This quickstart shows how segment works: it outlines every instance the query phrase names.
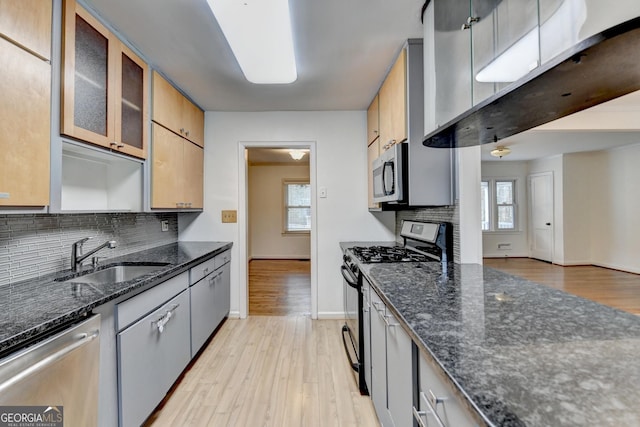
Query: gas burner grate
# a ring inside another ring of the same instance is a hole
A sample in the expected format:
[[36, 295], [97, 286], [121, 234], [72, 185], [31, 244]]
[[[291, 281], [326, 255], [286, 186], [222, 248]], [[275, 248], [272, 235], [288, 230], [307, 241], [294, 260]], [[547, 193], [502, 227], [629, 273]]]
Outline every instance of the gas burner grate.
[[366, 247], [356, 246], [351, 249], [354, 254], [361, 262], [368, 263], [380, 263], [403, 262], [422, 262], [431, 261], [433, 260], [424, 255], [403, 247], [377, 246]]

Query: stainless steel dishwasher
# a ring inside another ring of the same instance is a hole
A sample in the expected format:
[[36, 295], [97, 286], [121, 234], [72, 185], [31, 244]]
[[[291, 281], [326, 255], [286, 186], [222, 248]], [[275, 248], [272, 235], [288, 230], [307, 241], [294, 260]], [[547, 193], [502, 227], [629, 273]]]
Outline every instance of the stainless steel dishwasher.
[[100, 315], [95, 315], [80, 323], [75, 324], [56, 334], [0, 360], [0, 411], [9, 411], [8, 407], [20, 406], [22, 413], [36, 413], [44, 414], [54, 420], [63, 420], [65, 426], [95, 426], [97, 421], [99, 368], [99, 343]]

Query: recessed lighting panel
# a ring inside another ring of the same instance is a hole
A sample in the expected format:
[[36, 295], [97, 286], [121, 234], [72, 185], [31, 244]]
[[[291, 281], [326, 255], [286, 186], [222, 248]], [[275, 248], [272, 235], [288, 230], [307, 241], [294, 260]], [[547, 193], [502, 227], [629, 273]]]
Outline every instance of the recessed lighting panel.
[[207, 0], [209, 5], [237, 60], [247, 80], [257, 84], [285, 84], [294, 82], [297, 78], [297, 74], [292, 34], [289, 6], [288, 0]]

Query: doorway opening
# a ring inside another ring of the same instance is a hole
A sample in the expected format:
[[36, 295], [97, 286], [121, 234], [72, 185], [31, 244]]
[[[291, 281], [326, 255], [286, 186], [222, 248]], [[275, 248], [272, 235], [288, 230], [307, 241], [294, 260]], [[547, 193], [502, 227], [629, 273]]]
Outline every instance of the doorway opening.
[[308, 315], [313, 317], [312, 288], [312, 244], [313, 220], [311, 150], [309, 146], [249, 146], [245, 148], [246, 170], [246, 217], [247, 315]]

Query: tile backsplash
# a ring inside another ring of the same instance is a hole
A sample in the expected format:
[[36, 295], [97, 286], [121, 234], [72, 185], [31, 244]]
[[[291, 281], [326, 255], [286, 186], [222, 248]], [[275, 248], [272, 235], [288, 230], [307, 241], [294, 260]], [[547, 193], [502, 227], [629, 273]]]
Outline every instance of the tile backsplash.
[[400, 234], [403, 220], [425, 221], [448, 222], [453, 223], [454, 257], [455, 262], [460, 262], [460, 244], [459, 221], [459, 217], [458, 205], [453, 206], [449, 206], [417, 209], [413, 210], [398, 211], [396, 215], [396, 238], [400, 244], [402, 241]]
[[[118, 243], [115, 249], [102, 249], [96, 255], [110, 258], [178, 241], [178, 222], [176, 213], [117, 213], [115, 214], [64, 214], [56, 215], [40, 214], [18, 215], [0, 215], [0, 286], [48, 274], [70, 268], [71, 244], [85, 237], [94, 237], [84, 244], [85, 252], [109, 240], [114, 240]], [[168, 232], [161, 232], [161, 224], [164, 220], [168, 221]]]

